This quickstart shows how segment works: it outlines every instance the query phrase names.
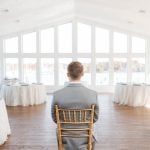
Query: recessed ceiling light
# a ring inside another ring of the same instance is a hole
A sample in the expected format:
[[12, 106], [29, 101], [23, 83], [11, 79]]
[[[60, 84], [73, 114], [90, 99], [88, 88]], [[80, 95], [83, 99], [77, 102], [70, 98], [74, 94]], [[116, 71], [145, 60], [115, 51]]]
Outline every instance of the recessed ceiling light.
[[20, 21], [21, 20], [17, 19], [13, 22], [18, 23], [20, 23]]
[[9, 11], [9, 9], [1, 9], [0, 11], [4, 13], [10, 12]]
[[146, 10], [140, 9], [142, 10], [137, 11], [140, 13], [146, 13]]
[[128, 21], [128, 24], [133, 24], [133, 21]]

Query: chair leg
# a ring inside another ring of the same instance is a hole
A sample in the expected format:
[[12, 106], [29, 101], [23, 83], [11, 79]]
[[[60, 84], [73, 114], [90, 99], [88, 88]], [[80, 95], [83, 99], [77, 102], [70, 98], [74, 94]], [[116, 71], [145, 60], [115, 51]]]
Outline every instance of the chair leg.
[[88, 148], [88, 150], [92, 150], [92, 145], [93, 144], [89, 143]]
[[92, 150], [92, 134], [90, 133], [89, 137], [88, 146], [88, 150]]
[[61, 135], [61, 131], [58, 131], [58, 146], [59, 150], [63, 150], [62, 139]]

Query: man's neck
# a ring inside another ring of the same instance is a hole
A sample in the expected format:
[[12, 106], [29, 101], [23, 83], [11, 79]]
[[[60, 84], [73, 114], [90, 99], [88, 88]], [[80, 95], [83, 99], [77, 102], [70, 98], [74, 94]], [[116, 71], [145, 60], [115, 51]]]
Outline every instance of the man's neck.
[[81, 81], [79, 80], [71, 80], [68, 82], [73, 83], [81, 83]]

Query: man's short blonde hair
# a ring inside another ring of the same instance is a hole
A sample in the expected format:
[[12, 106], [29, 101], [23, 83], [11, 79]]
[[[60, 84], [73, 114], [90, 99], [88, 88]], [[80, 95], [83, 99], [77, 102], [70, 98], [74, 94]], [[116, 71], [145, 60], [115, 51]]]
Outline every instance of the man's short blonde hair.
[[79, 62], [78, 61], [74, 61], [72, 62], [68, 65], [68, 66], [67, 70], [70, 77], [75, 80], [80, 78], [83, 74], [84, 73], [84, 69], [83, 65]]

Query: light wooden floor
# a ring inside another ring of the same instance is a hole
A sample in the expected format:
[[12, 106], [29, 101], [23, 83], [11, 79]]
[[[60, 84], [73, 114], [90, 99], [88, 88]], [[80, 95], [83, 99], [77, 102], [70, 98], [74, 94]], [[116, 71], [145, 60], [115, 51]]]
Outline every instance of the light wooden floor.
[[[100, 119], [98, 122], [97, 134], [98, 132], [99, 142], [96, 146], [96, 150], [150, 150], [150, 109], [142, 107], [140, 108], [136, 108], [124, 106], [120, 106], [116, 104], [112, 103], [112, 95], [99, 95], [99, 99], [101, 111], [100, 112]], [[8, 112], [12, 133], [7, 142], [2, 146], [0, 146], [0, 150], [57, 150], [55, 132], [55, 124], [52, 122], [50, 112], [50, 104], [51, 98], [49, 95], [47, 103], [42, 105], [29, 107], [8, 107]]]

